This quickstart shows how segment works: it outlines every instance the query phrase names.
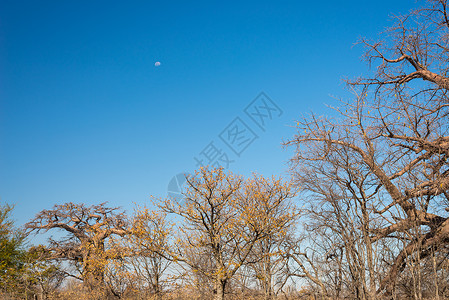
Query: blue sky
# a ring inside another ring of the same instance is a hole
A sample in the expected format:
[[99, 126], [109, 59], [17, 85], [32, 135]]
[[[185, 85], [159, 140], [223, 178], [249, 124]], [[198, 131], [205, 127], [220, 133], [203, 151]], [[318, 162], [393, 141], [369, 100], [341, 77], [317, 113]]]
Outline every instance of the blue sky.
[[[347, 96], [342, 79], [369, 73], [368, 66], [360, 60], [364, 48], [353, 45], [362, 35], [375, 39], [391, 22], [389, 18], [419, 5], [412, 1], [220, 1], [130, 1], [126, 2], [102, 1], [2, 1], [0, 5], [0, 202], [16, 203], [14, 216], [19, 224], [23, 224], [41, 210], [50, 208], [57, 203], [71, 202], [99, 203], [105, 201], [132, 211], [133, 203], [146, 204], [150, 195], [161, 197], [166, 196], [168, 181], [179, 172], [192, 172], [195, 168], [194, 158], [213, 140], [235, 160], [228, 169], [247, 176], [254, 170], [265, 175], [287, 175], [287, 163], [292, 151], [282, 149], [281, 141], [294, 136], [294, 120], [311, 111], [321, 114], [326, 113], [326, 105], [336, 103], [332, 96]], [[240, 117], [259, 137], [238, 157], [219, 143], [219, 135], [235, 117]], [[283, 114], [268, 121], [264, 133], [242, 111], [262, 90], [282, 109]]]

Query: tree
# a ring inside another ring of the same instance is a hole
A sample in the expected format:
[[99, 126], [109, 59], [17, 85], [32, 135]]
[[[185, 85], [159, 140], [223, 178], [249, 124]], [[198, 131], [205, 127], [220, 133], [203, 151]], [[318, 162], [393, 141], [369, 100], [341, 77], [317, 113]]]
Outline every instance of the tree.
[[25, 233], [14, 228], [14, 223], [10, 216], [14, 206], [4, 204], [0, 206], [0, 286], [2, 293], [10, 294], [14, 294], [23, 290], [23, 282], [21, 278], [21, 274], [23, 271], [25, 263], [26, 253], [24, 246], [25, 238]]
[[51, 229], [61, 229], [68, 235], [58, 240], [50, 239], [48, 250], [50, 254], [50, 258], [68, 261], [78, 270], [80, 276], [71, 273], [67, 275], [82, 280], [84, 284], [91, 292], [95, 291], [100, 293], [100, 297], [105, 291], [104, 277], [106, 265], [109, 260], [118, 258], [120, 255], [115, 248], [108, 248], [108, 239], [115, 235], [118, 236], [125, 236], [128, 232], [128, 227], [124, 212], [119, 211], [119, 209], [106, 207], [104, 203], [87, 207], [83, 204], [66, 203], [61, 205], [56, 205], [50, 210], [44, 210], [38, 214], [32, 221], [26, 224], [26, 228], [36, 232], [47, 231]]
[[448, 69], [449, 53], [449, 17], [447, 13], [447, 0], [428, 1], [428, 6], [397, 18], [397, 23], [383, 35], [383, 40], [374, 43], [363, 38], [362, 42], [367, 48], [366, 57], [370, 63], [379, 64], [373, 77], [348, 82], [355, 95], [355, 99], [336, 108], [337, 116], [330, 118], [306, 117], [299, 123], [297, 135], [285, 144], [296, 146], [296, 153], [292, 161], [295, 168], [301, 169], [300, 164], [308, 164], [318, 169], [322, 163], [335, 164], [335, 154], [347, 152], [356, 164], [369, 170], [365, 180], [371, 184], [371, 188], [364, 188], [372, 214], [383, 222], [379, 228], [369, 228], [370, 236], [368, 243], [375, 243], [389, 238], [407, 242], [396, 252], [388, 270], [377, 287], [377, 294], [384, 293], [388, 298], [393, 294], [395, 285], [402, 272], [407, 266], [407, 260], [414, 257], [427, 258], [436, 250], [447, 246], [449, 242], [449, 221], [447, 211], [449, 204], [449, 132], [448, 115], [449, 101], [447, 95], [449, 87]]
[[[198, 272], [214, 282], [214, 289], [215, 299], [223, 299], [226, 287], [231, 279], [242, 266], [247, 263], [254, 245], [259, 241], [281, 230], [292, 221], [292, 212], [287, 210], [281, 215], [273, 214], [279, 206], [289, 207], [285, 204], [294, 194], [290, 185], [279, 180], [263, 180], [256, 175], [251, 179], [246, 180], [231, 173], [226, 174], [222, 168], [215, 169], [201, 168], [195, 175], [187, 178], [187, 186], [182, 200], [166, 199], [160, 206], [162, 210], [180, 217], [183, 223], [178, 229], [180, 234], [174, 244], [172, 249], [163, 249], [163, 255], [171, 259], [188, 265], [194, 272]], [[208, 264], [198, 258], [201, 253], [208, 254], [209, 260]]]
[[[248, 265], [262, 290], [264, 295], [264, 299], [269, 300], [273, 299], [277, 293], [281, 290], [287, 279], [283, 273], [287, 261], [283, 253], [283, 244], [293, 236], [299, 213], [295, 206], [286, 198], [287, 194], [283, 191], [286, 187], [280, 180], [274, 177], [270, 179], [255, 175], [246, 186], [248, 191], [244, 191], [253, 199], [257, 199], [257, 206], [253, 208], [256, 216], [265, 222], [269, 228], [277, 228], [278, 230], [270, 230], [270, 234], [256, 242], [248, 259]], [[292, 192], [288, 197], [293, 197], [294, 193]], [[274, 222], [274, 224], [269, 223]]]
[[[301, 240], [302, 248], [292, 243], [287, 244], [286, 250], [296, 269], [291, 269], [292, 275], [306, 278], [312, 286], [316, 285], [321, 295], [337, 298], [344, 297], [353, 297], [359, 299], [375, 299], [376, 285], [378, 280], [379, 262], [376, 250], [370, 239], [370, 230], [379, 226], [379, 220], [373, 218], [372, 205], [376, 204], [376, 198], [369, 193], [375, 183], [369, 180], [370, 171], [347, 151], [340, 151], [336, 150], [328, 154], [319, 164], [315, 161], [302, 161], [300, 166], [295, 167], [295, 177], [303, 192], [303, 198]], [[317, 151], [314, 156], [322, 156]]]
[[26, 286], [26, 290], [34, 294], [37, 299], [51, 299], [58, 294], [58, 290], [64, 281], [66, 277], [59, 262], [50, 260], [50, 256], [45, 247], [41, 245], [33, 246], [27, 249], [25, 263], [25, 267], [21, 273]]
[[171, 232], [172, 227], [166, 219], [166, 214], [160, 212], [152, 211], [146, 207], [136, 207], [136, 213], [134, 217], [130, 235], [128, 237], [129, 246], [134, 254], [129, 257], [128, 261], [134, 273], [134, 281], [139, 289], [144, 291], [144, 293], [156, 299], [161, 299], [164, 292], [171, 280], [166, 274], [172, 262], [159, 254], [155, 249], [165, 249], [169, 247], [170, 240], [172, 235]]

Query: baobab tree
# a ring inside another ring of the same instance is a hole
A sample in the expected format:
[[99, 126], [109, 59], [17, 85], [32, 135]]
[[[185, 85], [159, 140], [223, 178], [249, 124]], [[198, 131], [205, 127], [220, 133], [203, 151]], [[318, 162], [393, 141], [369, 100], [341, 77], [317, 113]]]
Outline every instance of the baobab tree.
[[100, 297], [105, 291], [104, 277], [106, 265], [109, 260], [121, 257], [121, 250], [114, 247], [108, 247], [108, 239], [115, 235], [118, 236], [124, 236], [129, 232], [126, 218], [124, 212], [116, 208], [109, 208], [103, 203], [98, 205], [86, 206], [83, 204], [65, 203], [67, 204], [56, 205], [50, 210], [42, 210], [33, 220], [26, 224], [26, 228], [32, 232], [38, 232], [59, 229], [65, 232], [67, 236], [58, 240], [50, 239], [48, 248], [49, 258], [67, 261], [79, 271], [79, 275], [70, 273], [68, 275], [83, 281], [84, 284], [92, 293], [94, 290], [100, 293]]

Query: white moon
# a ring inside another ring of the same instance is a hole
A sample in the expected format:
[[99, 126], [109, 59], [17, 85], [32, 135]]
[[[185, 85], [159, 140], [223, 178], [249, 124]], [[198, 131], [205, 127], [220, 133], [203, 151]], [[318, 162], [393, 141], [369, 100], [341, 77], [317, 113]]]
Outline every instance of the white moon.
[[154, 66], [155, 65], [157, 67], [161, 65], [161, 64], [159, 61], [155, 62]]

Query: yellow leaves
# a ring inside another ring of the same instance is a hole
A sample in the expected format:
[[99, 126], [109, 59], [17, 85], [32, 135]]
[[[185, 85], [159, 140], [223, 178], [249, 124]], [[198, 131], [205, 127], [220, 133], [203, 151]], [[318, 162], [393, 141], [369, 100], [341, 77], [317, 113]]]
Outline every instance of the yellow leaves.
[[[229, 257], [224, 253], [236, 253], [234, 249], [239, 248], [238, 253], [248, 251], [263, 238], [270, 236], [283, 236], [287, 234], [288, 230], [296, 216], [295, 207], [288, 202], [295, 194], [292, 184], [275, 177], [268, 178], [255, 174], [248, 178], [239, 177], [229, 172], [225, 172], [223, 168], [212, 168], [204, 167], [195, 172], [195, 176], [189, 177], [189, 183], [185, 190], [185, 199], [182, 206], [169, 206], [166, 201], [159, 204], [159, 208], [166, 213], [172, 213], [183, 220], [182, 225], [178, 227], [179, 236], [171, 238], [172, 247], [176, 248], [176, 253], [166, 245], [162, 249], [171, 255], [173, 261], [182, 261], [194, 264], [191, 260], [191, 253], [200, 252], [214, 253], [213, 256], [217, 263], [217, 268], [213, 270], [214, 274], [226, 274], [230, 268], [237, 269], [244, 263], [238, 256]], [[157, 244], [154, 236], [169, 237], [175, 232], [162, 232], [155, 234], [151, 234], [152, 228], [142, 230], [145, 234], [141, 243]], [[140, 214], [141, 219], [157, 220], [155, 213], [151, 217], [147, 211]], [[154, 226], [158, 223], [139, 220], [141, 226]], [[208, 270], [199, 268], [202, 274], [206, 274]], [[245, 255], [241, 255], [243, 260]]]

